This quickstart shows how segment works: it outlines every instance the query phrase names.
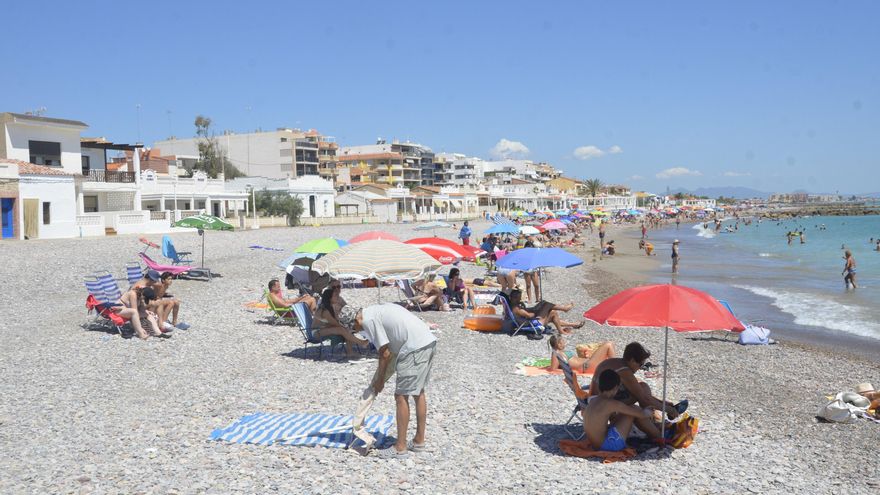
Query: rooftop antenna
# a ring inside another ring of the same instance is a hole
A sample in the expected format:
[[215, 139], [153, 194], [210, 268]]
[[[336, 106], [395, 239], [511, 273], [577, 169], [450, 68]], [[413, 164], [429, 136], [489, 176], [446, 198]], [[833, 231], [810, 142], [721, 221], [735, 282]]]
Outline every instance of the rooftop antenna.
[[46, 112], [47, 108], [44, 106], [42, 106], [37, 109], [27, 111], [26, 110], [25, 115], [36, 116], [43, 116]]
[[136, 103], [137, 119], [137, 143], [141, 143], [141, 130], [140, 113], [141, 105], [139, 102], [137, 105]]

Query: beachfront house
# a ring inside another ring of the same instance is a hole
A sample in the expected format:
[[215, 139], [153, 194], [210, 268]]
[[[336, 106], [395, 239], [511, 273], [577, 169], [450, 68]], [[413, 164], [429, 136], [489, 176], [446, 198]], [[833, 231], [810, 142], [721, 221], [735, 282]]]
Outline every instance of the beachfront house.
[[240, 177], [227, 182], [228, 190], [246, 195], [254, 190], [258, 192], [263, 190], [287, 193], [291, 196], [299, 198], [302, 202], [303, 210], [301, 218], [305, 219], [328, 218], [335, 217], [335, 201], [336, 191], [332, 182], [317, 175], [307, 175], [299, 177], [279, 179], [260, 177]]

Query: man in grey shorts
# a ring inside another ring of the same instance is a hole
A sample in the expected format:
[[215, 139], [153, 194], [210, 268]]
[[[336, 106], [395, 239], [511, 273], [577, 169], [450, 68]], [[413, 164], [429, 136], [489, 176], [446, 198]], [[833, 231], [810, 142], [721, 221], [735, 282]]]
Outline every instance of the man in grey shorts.
[[[408, 455], [408, 450], [419, 452], [424, 450], [427, 408], [425, 389], [429, 381], [435, 352], [436, 341], [427, 324], [406, 309], [396, 304], [388, 303], [366, 307], [360, 310], [343, 312], [341, 320], [352, 320], [351, 325], [346, 321], [339, 322], [361, 332], [378, 350], [379, 363], [371, 384], [376, 395], [382, 391], [386, 380], [396, 373], [395, 399], [396, 403], [397, 444], [379, 453], [385, 457], [400, 457]], [[416, 409], [417, 431], [411, 443], [407, 444], [407, 432], [410, 414], [409, 397], [413, 397]]]

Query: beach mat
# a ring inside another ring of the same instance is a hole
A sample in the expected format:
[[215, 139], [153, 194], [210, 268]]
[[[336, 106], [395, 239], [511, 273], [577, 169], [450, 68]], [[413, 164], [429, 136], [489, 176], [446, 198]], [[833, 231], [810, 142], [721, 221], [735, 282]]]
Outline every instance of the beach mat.
[[[354, 438], [351, 428], [353, 415], [336, 415], [297, 413], [283, 414], [258, 412], [241, 418], [224, 428], [214, 430], [211, 434], [211, 439], [233, 443], [264, 445], [319, 446], [334, 448], [347, 448]], [[395, 424], [393, 415], [373, 415], [366, 418], [364, 424], [365, 429], [376, 438], [376, 445], [383, 445], [391, 428]]]

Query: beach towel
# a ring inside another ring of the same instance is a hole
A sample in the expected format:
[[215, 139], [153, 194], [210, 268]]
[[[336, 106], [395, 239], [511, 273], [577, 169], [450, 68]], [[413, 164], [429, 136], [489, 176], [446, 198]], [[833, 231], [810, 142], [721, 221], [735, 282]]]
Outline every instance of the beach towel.
[[278, 251], [284, 251], [284, 249], [280, 248], [265, 247], [263, 246], [255, 245], [251, 245], [247, 247], [252, 250], [257, 250]]
[[251, 301], [244, 304], [245, 309], [246, 308], [253, 309], [268, 309], [268, 304], [261, 301]]
[[[320, 446], [334, 448], [346, 448], [352, 443], [354, 438], [351, 427], [353, 415], [335, 415], [300, 413], [283, 414], [258, 412], [241, 418], [224, 428], [214, 430], [211, 434], [211, 440], [262, 445], [269, 445]], [[394, 417], [390, 415], [373, 415], [365, 418], [364, 427], [376, 440], [377, 445], [381, 445], [385, 442], [389, 430], [394, 424]]]
[[593, 450], [594, 449], [588, 440], [586, 438], [579, 440], [574, 440], [564, 439], [559, 441], [558, 446], [567, 455], [584, 458], [598, 458], [602, 459], [602, 463], [611, 463], [620, 461], [624, 461], [636, 456], [636, 451], [631, 448], [626, 448], [620, 451], [614, 452]]

